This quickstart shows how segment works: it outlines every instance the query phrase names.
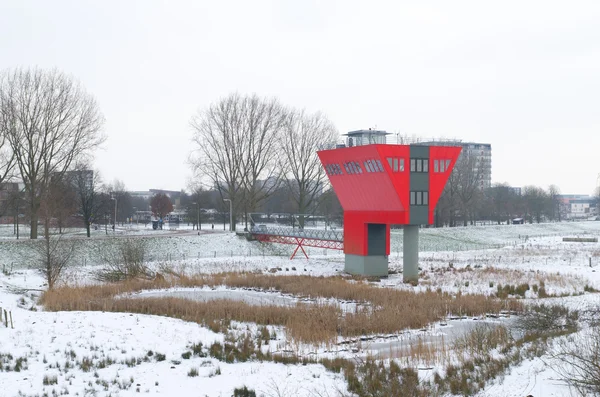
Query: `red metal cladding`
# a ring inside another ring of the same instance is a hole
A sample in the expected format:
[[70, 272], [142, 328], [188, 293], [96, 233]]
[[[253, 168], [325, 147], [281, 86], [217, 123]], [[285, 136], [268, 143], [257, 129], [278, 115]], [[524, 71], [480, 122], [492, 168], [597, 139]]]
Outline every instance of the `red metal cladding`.
[[390, 221], [395, 219], [393, 214], [383, 211], [376, 211], [372, 212], [362, 211], [344, 211], [344, 252], [348, 254], [361, 255], [368, 255], [368, 223], [386, 224], [386, 255], [390, 255], [390, 224], [398, 224]]
[[[409, 198], [410, 174], [410, 145], [377, 145], [377, 150], [384, 165], [387, 173], [393, 184], [395, 191], [399, 198], [404, 208], [408, 208], [410, 204]], [[398, 224], [403, 224], [408, 223], [408, 217], [404, 220]], [[394, 161], [399, 162], [394, 171]], [[388, 159], [392, 159], [392, 165], [390, 165]], [[400, 169], [403, 164], [402, 170]]]
[[[345, 211], [376, 211], [397, 212], [405, 211], [406, 207], [402, 205], [393, 182], [384, 169], [380, 171], [375, 159], [379, 161], [383, 167], [382, 159], [377, 148], [384, 145], [368, 145], [357, 147], [328, 150], [318, 152], [321, 161], [325, 167], [338, 198]], [[349, 166], [357, 170], [348, 174]], [[332, 167], [336, 168], [332, 171], [327, 169]], [[403, 150], [401, 146], [396, 147]]]
[[[434, 223], [434, 211], [448, 179], [460, 154], [462, 147], [430, 146], [430, 153], [429, 168], [430, 172], [429, 213], [429, 224]], [[440, 161], [444, 161], [444, 171], [439, 170], [441, 166]], [[436, 171], [435, 162], [438, 162], [437, 173]], [[447, 165], [448, 159], [450, 162], [448, 166]]]
[[[390, 254], [390, 224], [409, 225], [410, 215], [410, 161], [411, 145], [378, 145], [369, 145], [320, 151], [318, 155], [328, 175], [334, 190], [344, 210], [344, 252], [348, 254], [368, 255], [368, 223], [386, 224], [386, 255]], [[429, 146], [429, 183], [428, 222], [433, 223], [434, 209], [443, 191], [446, 182], [461, 151], [461, 147]]]

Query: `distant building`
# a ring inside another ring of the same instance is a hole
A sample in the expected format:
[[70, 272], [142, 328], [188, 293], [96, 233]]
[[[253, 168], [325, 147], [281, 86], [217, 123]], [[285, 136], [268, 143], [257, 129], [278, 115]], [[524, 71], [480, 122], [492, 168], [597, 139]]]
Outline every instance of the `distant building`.
[[[491, 144], [486, 143], [464, 142], [457, 140], [441, 140], [437, 141], [418, 142], [420, 144], [434, 146], [458, 146], [463, 147], [459, 158], [459, 162], [463, 159], [472, 157], [475, 160], [472, 162], [474, 174], [480, 174], [479, 181], [479, 185], [481, 189], [486, 189], [492, 186], [492, 174], [491, 159], [492, 157]], [[453, 172], [457, 172], [457, 167], [455, 167]]]
[[588, 195], [576, 194], [569, 194], [565, 195], [559, 195], [558, 197], [560, 209], [562, 214], [571, 219], [584, 218], [597, 215], [598, 213], [598, 209], [596, 205], [596, 199]]
[[509, 186], [508, 188], [511, 193], [515, 195], [521, 196], [522, 194], [522, 188], [520, 187], [511, 187]]
[[94, 174], [93, 170], [76, 170], [70, 171], [65, 172], [64, 176], [64, 180], [71, 184], [74, 188], [78, 188], [79, 181], [82, 180], [84, 184], [85, 189], [91, 190], [94, 186], [94, 181], [93, 183]]
[[149, 200], [154, 194], [152, 192], [148, 191], [129, 191], [131, 192], [127, 192], [131, 195], [132, 198], [140, 198], [145, 200]]

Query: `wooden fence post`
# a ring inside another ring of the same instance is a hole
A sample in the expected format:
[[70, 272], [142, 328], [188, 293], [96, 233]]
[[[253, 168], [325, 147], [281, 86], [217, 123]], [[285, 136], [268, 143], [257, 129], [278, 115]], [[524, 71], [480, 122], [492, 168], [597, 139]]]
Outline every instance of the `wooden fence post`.
[[8, 312], [10, 313], [10, 319], [11, 325], [11, 329], [14, 329], [12, 315], [12, 311]]

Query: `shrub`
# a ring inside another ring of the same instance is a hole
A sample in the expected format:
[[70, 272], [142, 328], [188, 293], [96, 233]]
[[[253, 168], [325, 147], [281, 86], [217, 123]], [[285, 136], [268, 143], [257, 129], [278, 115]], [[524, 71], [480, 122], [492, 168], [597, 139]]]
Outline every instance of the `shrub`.
[[53, 385], [58, 383], [58, 380], [56, 375], [51, 376], [45, 375], [44, 376], [43, 381], [43, 385]]
[[194, 368], [191, 368], [188, 373], [188, 377], [194, 377], [198, 376], [199, 372], [198, 373], [198, 369]]
[[401, 368], [392, 360], [387, 368], [382, 362], [378, 363], [369, 357], [364, 363], [353, 370], [349, 368], [344, 372], [348, 383], [348, 391], [362, 397], [391, 396], [412, 396], [417, 397], [430, 395], [429, 386], [420, 384], [417, 371], [411, 368]]
[[245, 386], [241, 387], [243, 388], [236, 388], [235, 387], [233, 396], [236, 397], [256, 397], [256, 394], [254, 390], [250, 389], [249, 389]]
[[559, 340], [552, 356], [555, 362], [553, 367], [566, 383], [570, 385], [582, 395], [600, 395], [600, 356], [598, 353], [600, 350], [600, 327], [594, 326], [580, 334], [576, 334], [564, 339]]
[[196, 356], [202, 357], [206, 357], [206, 354], [202, 351], [203, 347], [202, 342], [197, 342], [199, 343], [193, 343], [191, 347], [193, 355]]
[[209, 354], [211, 358], [212, 357], [220, 361], [223, 361], [223, 347], [219, 342], [215, 342], [210, 346], [209, 350]]
[[105, 282], [116, 282], [138, 278], [147, 279], [152, 279], [153, 275], [145, 264], [145, 260], [147, 255], [147, 247], [144, 238], [128, 238], [124, 239], [118, 239], [112, 240], [111, 246], [100, 253], [101, 258], [105, 265], [94, 274], [97, 280]]
[[517, 320], [514, 327], [526, 334], [554, 336], [553, 335], [575, 332], [577, 329], [577, 323], [579, 316], [578, 311], [571, 311], [567, 308], [561, 305], [548, 305], [542, 304], [530, 306]]

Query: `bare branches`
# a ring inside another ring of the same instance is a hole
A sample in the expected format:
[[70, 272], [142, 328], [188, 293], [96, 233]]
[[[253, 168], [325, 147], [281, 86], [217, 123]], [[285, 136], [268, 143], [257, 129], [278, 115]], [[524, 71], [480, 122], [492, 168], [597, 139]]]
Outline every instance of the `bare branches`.
[[155, 276], [149, 269], [146, 263], [147, 251], [147, 245], [146, 240], [139, 238], [130, 238], [126, 239], [113, 239], [110, 248], [101, 252], [100, 257], [105, 263], [103, 267], [95, 273], [95, 277], [100, 281], [107, 282], [115, 282], [133, 279], [135, 278], [150, 279]]
[[87, 237], [91, 237], [91, 224], [99, 219], [103, 215], [101, 209], [103, 203], [100, 198], [100, 192], [101, 180], [98, 172], [94, 172], [89, 165], [82, 163], [77, 163], [74, 170], [67, 173], [66, 178], [67, 182], [72, 186], [75, 192], [80, 217], [82, 218], [86, 231]]
[[243, 181], [244, 189], [247, 195], [246, 200], [249, 210], [253, 210], [266, 198], [272, 194], [279, 184], [280, 174], [277, 161], [277, 139], [283, 128], [286, 117], [286, 111], [276, 99], [262, 100], [254, 95], [247, 100], [247, 109], [245, 120], [247, 147], [243, 159], [244, 176]]
[[278, 179], [275, 159], [276, 153], [276, 138], [283, 125], [285, 110], [276, 99], [267, 100], [254, 96], [243, 96], [233, 94], [218, 101], [196, 115], [191, 122], [194, 133], [193, 140], [196, 146], [191, 162], [198, 176], [209, 178], [222, 196], [231, 199], [234, 211], [239, 210], [239, 204], [243, 195], [250, 210], [266, 197], [275, 187], [264, 181]]
[[334, 147], [338, 134], [332, 122], [324, 115], [320, 113], [310, 114], [303, 111], [290, 112], [286, 122], [284, 132], [281, 138], [281, 155], [279, 159], [279, 164], [286, 176], [285, 180], [298, 207], [298, 213], [303, 214], [308, 213], [316, 198], [321, 192], [326, 179], [326, 175], [317, 155], [317, 151]]
[[[0, 127], [0, 184], [8, 181], [12, 179], [13, 173], [16, 163], [14, 152], [11, 150], [10, 145], [7, 139], [7, 134]], [[2, 113], [0, 110], [0, 125], [2, 125]]]
[[5, 71], [0, 76], [0, 133], [5, 135], [14, 155], [16, 166], [25, 185], [31, 213], [31, 238], [37, 238], [37, 216], [40, 200], [46, 194], [51, 178], [60, 178], [76, 160], [86, 156], [105, 139], [99, 132], [104, 120], [93, 97], [87, 93], [74, 79], [55, 70], [51, 71], [18, 69], [11, 72]]
[[47, 229], [43, 242], [35, 245], [37, 253], [37, 268], [45, 278], [48, 285], [48, 289], [52, 289], [59, 280], [65, 269], [71, 261], [76, 249], [76, 240], [67, 241], [58, 236], [51, 235]]
[[597, 395], [600, 391], [600, 328], [596, 325], [583, 331], [557, 341], [552, 356], [552, 367], [568, 385], [572, 387], [582, 396], [591, 395]]

